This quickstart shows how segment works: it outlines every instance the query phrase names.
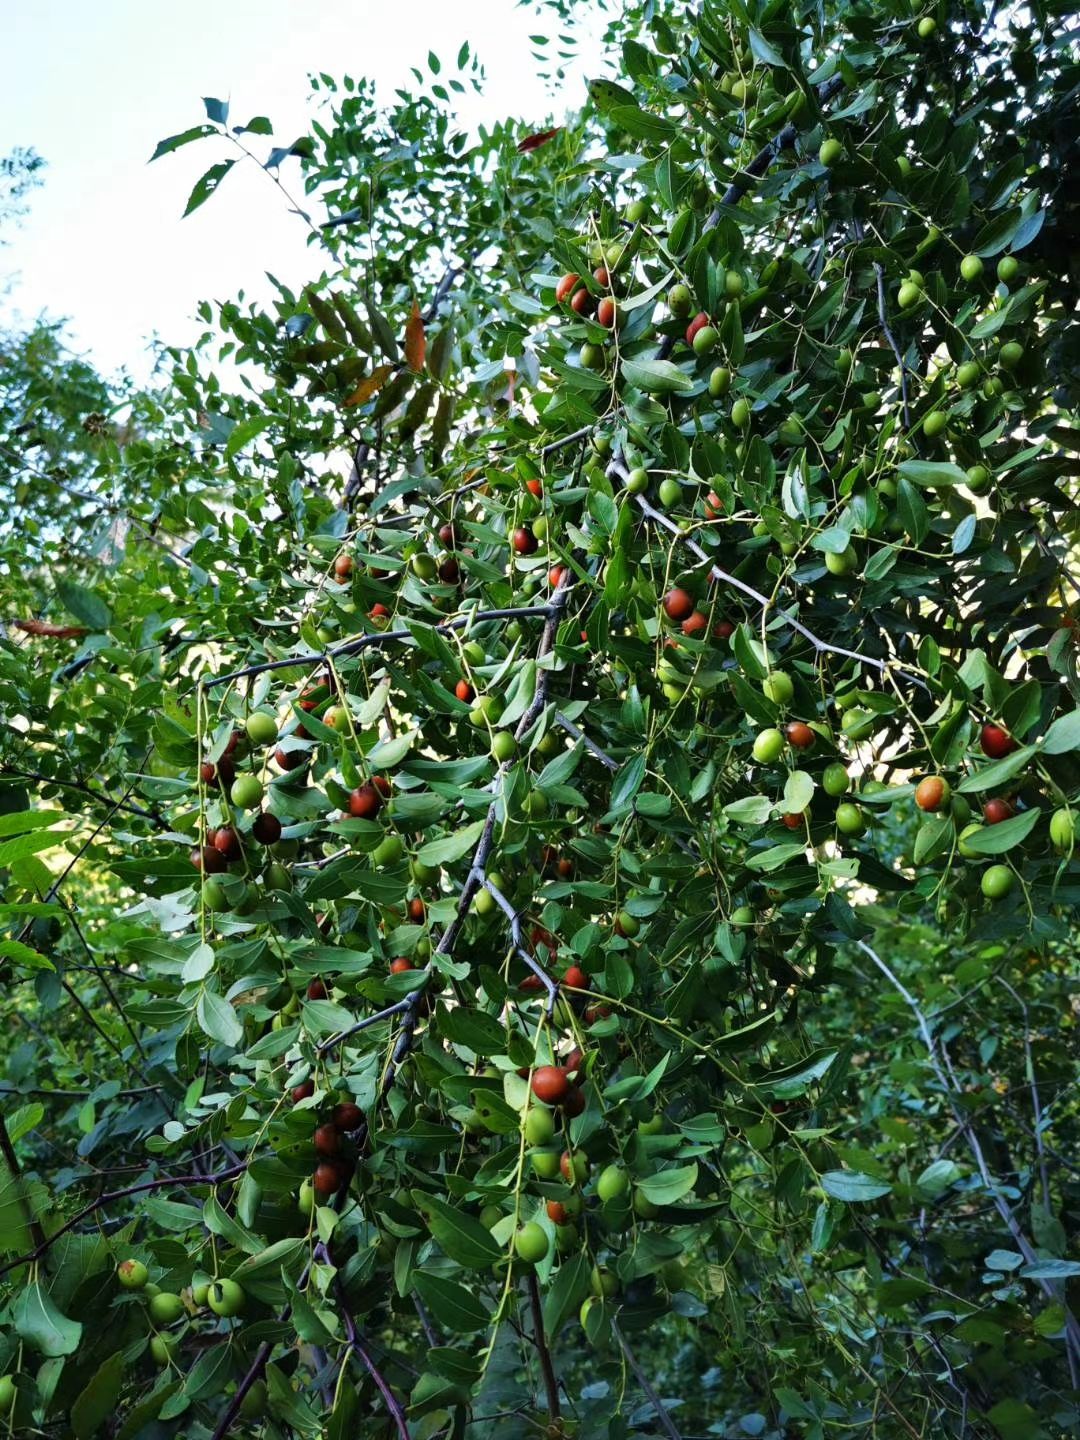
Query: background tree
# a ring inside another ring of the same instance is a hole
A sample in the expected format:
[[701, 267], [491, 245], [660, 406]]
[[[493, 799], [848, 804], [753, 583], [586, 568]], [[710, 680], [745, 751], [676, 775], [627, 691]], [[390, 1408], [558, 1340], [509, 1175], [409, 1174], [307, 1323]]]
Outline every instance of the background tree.
[[[1072, 558], [1076, 441], [1075, 36], [1057, 12], [876, 5], [630, 6], [611, 25], [612, 69], [564, 126], [497, 125], [473, 142], [454, 128], [453, 93], [479, 80], [470, 46], [383, 109], [366, 83], [317, 76], [311, 134], [279, 146], [265, 116], [235, 127], [221, 101], [155, 153], [197, 143], [215, 153], [187, 208], [205, 204], [236, 163], [262, 163], [312, 237], [312, 280], [265, 311], [240, 301], [205, 309], [206, 336], [153, 395], [61, 383], [67, 360], [13, 339], [4, 396], [0, 773], [7, 1016], [0, 1242], [6, 1257], [0, 1401], [13, 1433], [220, 1436], [796, 1435], [1067, 1436], [1077, 1425], [1075, 983], [1078, 716]], [[560, 36], [539, 52], [570, 53], [578, 7], [548, 5]]]

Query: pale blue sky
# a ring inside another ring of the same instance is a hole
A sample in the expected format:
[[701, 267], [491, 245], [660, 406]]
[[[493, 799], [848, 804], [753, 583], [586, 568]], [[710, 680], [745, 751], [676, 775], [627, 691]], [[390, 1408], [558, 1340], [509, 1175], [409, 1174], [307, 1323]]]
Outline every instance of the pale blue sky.
[[301, 222], [288, 215], [274, 186], [253, 167], [236, 166], [218, 195], [186, 221], [180, 218], [190, 187], [217, 154], [212, 140], [146, 165], [156, 141], [202, 121], [201, 95], [230, 98], [235, 124], [261, 112], [272, 118], [277, 136], [290, 139], [307, 129], [311, 71], [373, 76], [388, 99], [395, 85], [408, 85], [410, 64], [423, 68], [429, 48], [450, 62], [467, 38], [487, 69], [489, 83], [484, 97], [462, 96], [462, 120], [469, 125], [515, 115], [536, 122], [580, 104], [585, 90], [580, 68], [553, 99], [535, 74], [527, 36], [541, 28], [534, 13], [507, 0], [253, 0], [17, 0], [4, 0], [4, 85], [0, 87], [0, 153], [31, 145], [48, 160], [44, 187], [32, 194], [30, 217], [0, 256], [0, 277], [17, 271], [18, 285], [2, 306], [8, 314], [68, 316], [78, 346], [106, 371], [125, 365], [140, 377], [146, 374], [145, 338], [155, 331], [169, 342], [184, 343], [198, 331], [190, 318], [200, 298], [226, 299], [242, 288], [252, 295], [268, 293], [265, 270], [298, 288], [317, 265]]

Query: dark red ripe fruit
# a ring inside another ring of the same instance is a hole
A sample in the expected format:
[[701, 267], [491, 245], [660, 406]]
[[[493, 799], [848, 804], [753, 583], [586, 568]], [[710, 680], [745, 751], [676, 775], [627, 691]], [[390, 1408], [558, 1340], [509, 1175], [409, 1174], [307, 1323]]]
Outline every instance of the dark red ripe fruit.
[[390, 613], [387, 607], [380, 602], [376, 602], [371, 608], [369, 612], [369, 618], [376, 619], [387, 618]]
[[456, 558], [448, 556], [440, 562], [438, 569], [438, 575], [441, 582], [447, 584], [457, 584], [460, 579], [460, 566]]
[[383, 803], [382, 797], [374, 784], [368, 782], [352, 791], [349, 797], [348, 806], [350, 815], [356, 818], [372, 818], [377, 814]]
[[201, 871], [205, 874], [216, 874], [225, 872], [228, 863], [225, 856], [212, 845], [205, 845], [201, 847], [194, 847], [190, 853], [191, 862], [196, 869]]
[[538, 543], [532, 531], [525, 527], [518, 527], [513, 533], [512, 540], [513, 548], [517, 554], [525, 556], [535, 553], [538, 547]]
[[269, 846], [276, 843], [281, 837], [283, 827], [277, 816], [269, 812], [261, 812], [255, 819], [252, 826], [252, 835], [258, 843]]
[[608, 1018], [611, 1014], [611, 1007], [604, 1005], [590, 1006], [584, 1013], [585, 1020], [588, 1024], [592, 1024], [601, 1019]]
[[703, 513], [707, 519], [712, 520], [719, 518], [724, 510], [724, 503], [715, 491], [710, 491], [703, 504]]
[[564, 1179], [571, 1183], [575, 1183], [576, 1179], [574, 1171], [573, 1158], [569, 1151], [564, 1151], [560, 1159], [560, 1170]]
[[274, 759], [282, 770], [291, 771], [300, 767], [306, 762], [306, 752], [299, 750], [286, 751], [280, 748], [275, 751]]
[[390, 962], [389, 969], [390, 973], [395, 974], [405, 973], [412, 970], [413, 967], [409, 959], [405, 957], [397, 957]]
[[325, 1122], [314, 1130], [313, 1142], [316, 1153], [321, 1156], [332, 1157], [339, 1153], [341, 1148], [341, 1135], [335, 1124]]
[[563, 1102], [571, 1089], [566, 1070], [558, 1066], [549, 1065], [540, 1067], [533, 1072], [531, 1086], [534, 1095], [544, 1103], [555, 1105]]
[[388, 799], [392, 792], [392, 786], [390, 781], [386, 776], [377, 775], [372, 777], [371, 783], [384, 799]]
[[566, 1058], [564, 1064], [566, 1071], [574, 1073], [573, 1085], [579, 1086], [584, 1082], [583, 1066], [585, 1057], [580, 1047], [575, 1047]]
[[298, 1103], [303, 1100], [310, 1097], [314, 1094], [315, 1088], [313, 1079], [307, 1079], [294, 1087], [291, 1091], [291, 1098], [294, 1103]]
[[566, 1224], [569, 1217], [565, 1207], [561, 1201], [553, 1200], [546, 1201], [546, 1211], [548, 1218], [558, 1225], [562, 1225]]
[[681, 630], [684, 635], [691, 637], [699, 634], [707, 628], [708, 622], [707, 617], [699, 611], [694, 611], [687, 619], [682, 622]]
[[606, 288], [610, 288], [611, 281], [609, 273], [606, 266], [601, 265], [594, 270], [593, 275], [598, 284]]
[[694, 613], [695, 605], [693, 597], [684, 589], [676, 587], [665, 594], [662, 603], [666, 615], [672, 621], [678, 623], [687, 619]]
[[475, 697], [475, 692], [473, 687], [466, 679], [462, 679], [457, 682], [455, 689], [455, 694], [458, 699], [466, 703], [470, 703]]
[[566, 273], [557, 283], [555, 291], [556, 304], [563, 304], [573, 293], [580, 281], [580, 276], [575, 273]]
[[234, 829], [230, 827], [222, 827], [213, 832], [213, 846], [218, 851], [229, 861], [237, 860], [241, 854], [241, 846], [239, 837]]
[[529, 974], [520, 981], [519, 989], [528, 992], [536, 992], [543, 988], [543, 983], [537, 975]]
[[363, 1123], [364, 1115], [360, 1107], [352, 1102], [342, 1102], [335, 1107], [333, 1114], [333, 1122], [342, 1132], [353, 1132]]
[[986, 723], [982, 728], [980, 739], [980, 744], [984, 754], [991, 759], [1002, 759], [1017, 750], [1017, 742], [1003, 728], [991, 723]]
[[457, 543], [458, 538], [455, 526], [450, 522], [446, 522], [438, 529], [438, 539], [445, 549], [451, 550], [455, 548]]
[[733, 623], [727, 620], [721, 620], [714, 628], [714, 634], [717, 639], [726, 640], [733, 634], [735, 627]]
[[306, 995], [309, 1000], [322, 1000], [327, 998], [327, 988], [324, 981], [317, 977], [308, 984]]
[[787, 829], [792, 830], [797, 830], [802, 828], [804, 821], [804, 817], [802, 813], [787, 813], [782, 816], [782, 822]]
[[409, 919], [415, 923], [423, 923], [426, 918], [426, 908], [423, 900], [419, 897], [415, 897], [408, 902], [408, 913]]
[[541, 480], [536, 478], [531, 478], [525, 481], [527, 490], [536, 498], [541, 498], [543, 494], [543, 486]]
[[995, 825], [1008, 819], [1014, 814], [1014, 810], [1009, 801], [1001, 797], [989, 799], [983, 806], [983, 817], [988, 825]]
[[585, 1108], [586, 1098], [582, 1090], [573, 1087], [562, 1104], [563, 1114], [569, 1118], [573, 1118], [581, 1114]]
[[563, 983], [566, 987], [574, 989], [583, 989], [588, 987], [588, 976], [581, 967], [575, 965], [568, 968], [563, 978]]
[[317, 1167], [312, 1177], [313, 1188], [316, 1194], [325, 1198], [333, 1195], [339, 1188], [341, 1181], [341, 1173], [337, 1165], [330, 1163], [321, 1163]]
[[599, 324], [605, 328], [612, 328], [616, 323], [618, 312], [615, 300], [609, 296], [604, 296], [600, 301], [597, 307], [596, 317]]
[[812, 729], [805, 723], [796, 721], [788, 724], [785, 729], [786, 738], [793, 748], [800, 750], [810, 749], [815, 744], [815, 735]]
[[549, 571], [548, 579], [551, 589], [557, 589], [563, 582], [564, 578], [567, 574], [567, 567], [560, 565], [554, 565]]
[[203, 784], [211, 784], [214, 780], [216, 776], [216, 769], [214, 763], [205, 760], [200, 766], [200, 778]]
[[932, 813], [938, 811], [945, 802], [947, 795], [946, 783], [938, 776], [928, 776], [919, 782], [915, 791], [915, 800], [918, 807], [924, 811]]
[[596, 303], [594, 298], [588, 290], [583, 287], [574, 293], [570, 301], [571, 308], [579, 315], [586, 316], [591, 313]]
[[344, 554], [339, 556], [335, 559], [334, 566], [334, 572], [336, 577], [340, 580], [346, 580], [352, 575], [354, 561], [351, 556]]
[[556, 872], [560, 878], [565, 880], [571, 878], [574, 872], [574, 863], [569, 857], [561, 857], [556, 863]]
[[233, 756], [236, 752], [241, 739], [241, 732], [235, 728], [231, 733], [223, 753], [224, 755]]
[[699, 331], [712, 323], [710, 317], [704, 312], [699, 312], [690, 322], [685, 333], [686, 343], [692, 346], [694, 338]]

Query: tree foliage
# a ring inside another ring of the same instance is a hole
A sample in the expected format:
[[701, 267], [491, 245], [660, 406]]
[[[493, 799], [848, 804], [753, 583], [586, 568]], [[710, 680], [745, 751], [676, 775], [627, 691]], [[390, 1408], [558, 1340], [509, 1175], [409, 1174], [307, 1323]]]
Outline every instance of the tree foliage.
[[[261, 164], [311, 235], [312, 276], [302, 291], [203, 307], [206, 335], [153, 394], [106, 385], [47, 329], [5, 339], [2, 377], [0, 864], [7, 874], [0, 955], [8, 977], [0, 1216], [4, 1282], [0, 1400], [14, 1432], [139, 1437], [676, 1435], [1065, 1436], [1077, 1428], [1075, 974], [1080, 723], [1073, 610], [1077, 428], [1075, 33], [1055, 6], [706, 4], [629, 6], [608, 28], [612, 64], [567, 122], [458, 130], [454, 95], [481, 81], [473, 49], [428, 61], [388, 108], [365, 82], [317, 76], [311, 133], [284, 144], [261, 115], [238, 127], [221, 100], [153, 153], [199, 144], [209, 160], [186, 211], [208, 202], [236, 164]], [[548, 3], [548, 60], [572, 50], [579, 7]]]

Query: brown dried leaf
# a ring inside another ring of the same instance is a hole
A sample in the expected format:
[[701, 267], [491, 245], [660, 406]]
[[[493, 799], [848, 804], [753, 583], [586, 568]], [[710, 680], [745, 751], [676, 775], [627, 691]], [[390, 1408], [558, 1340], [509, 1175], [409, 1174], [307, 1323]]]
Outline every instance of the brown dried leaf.
[[85, 635], [89, 632], [86, 627], [60, 624], [37, 619], [17, 620], [13, 622], [14, 627], [30, 635], [51, 638], [77, 638]]
[[426, 355], [426, 338], [424, 324], [417, 301], [414, 299], [410, 316], [406, 324], [404, 351], [406, 363], [411, 369], [418, 371], [423, 369]]
[[551, 129], [529, 135], [518, 144], [517, 148], [519, 152], [524, 153], [530, 152], [549, 142], [564, 127], [555, 127]]
[[379, 391], [387, 379], [393, 372], [394, 366], [385, 364], [375, 368], [370, 375], [363, 379], [352, 394], [344, 402], [345, 407], [352, 407], [365, 404]]

